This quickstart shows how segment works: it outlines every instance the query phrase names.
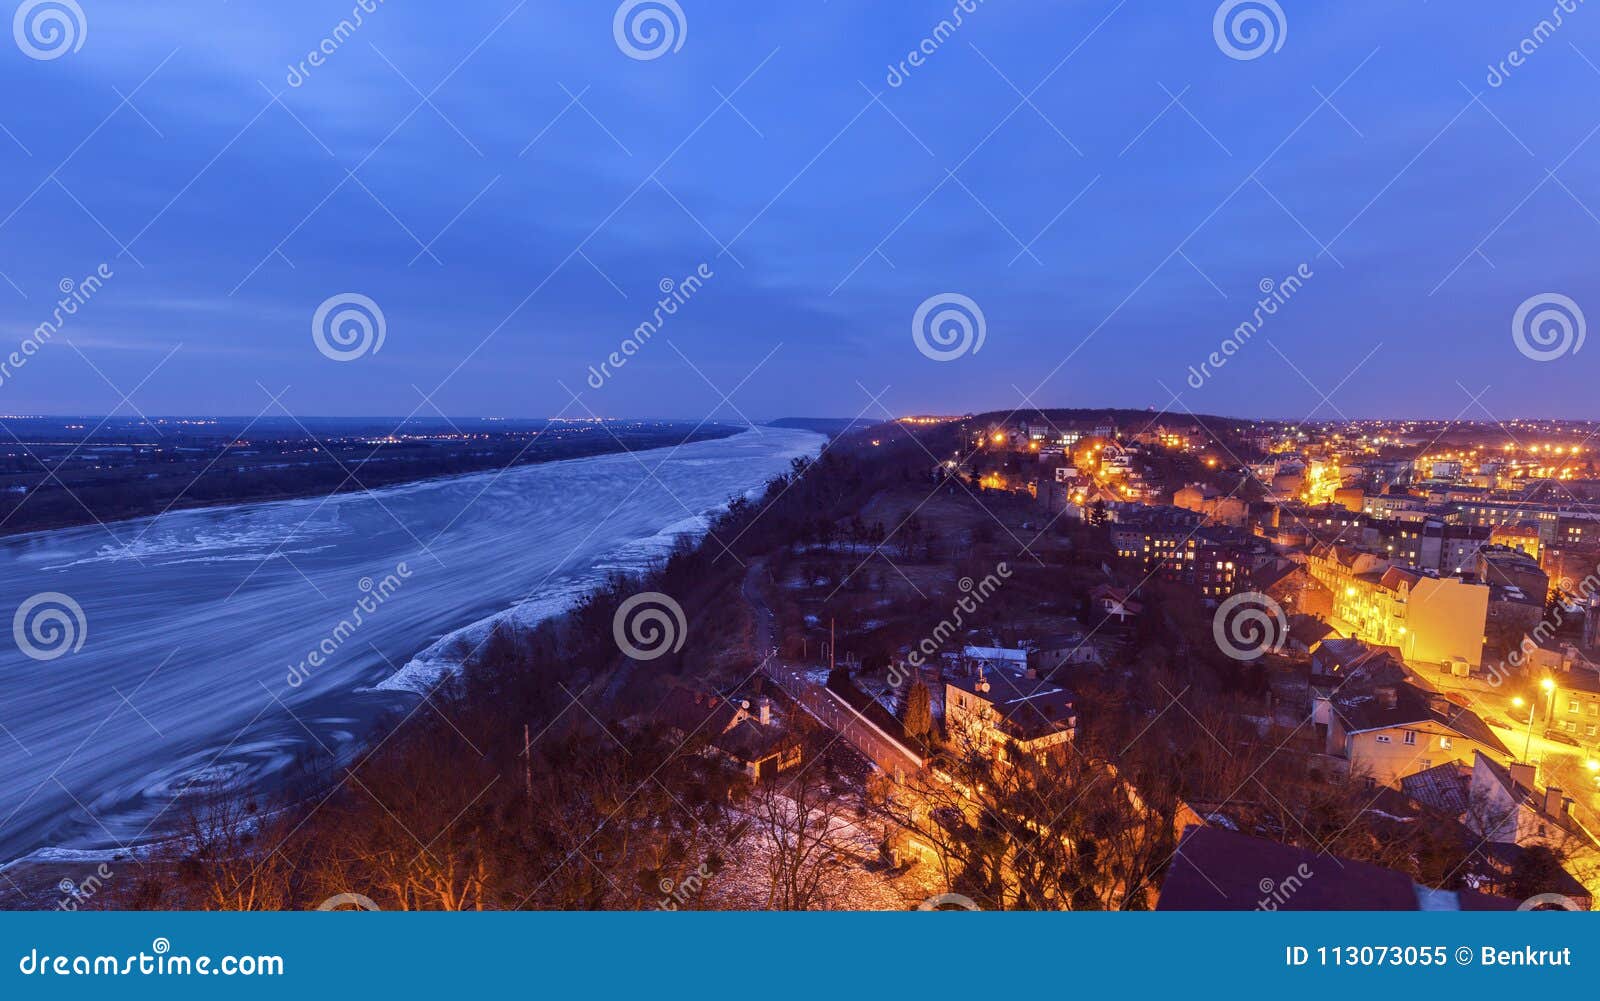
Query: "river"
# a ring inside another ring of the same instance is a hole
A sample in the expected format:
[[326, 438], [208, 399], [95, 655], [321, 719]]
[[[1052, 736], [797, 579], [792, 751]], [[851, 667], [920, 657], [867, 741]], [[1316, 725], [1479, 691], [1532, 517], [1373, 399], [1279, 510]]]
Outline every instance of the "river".
[[530, 621], [558, 611], [610, 573], [640, 571], [682, 536], [703, 533], [707, 515], [786, 470], [794, 457], [816, 454], [824, 438], [809, 432], [768, 427], [675, 448], [574, 459], [330, 497], [168, 513], [163, 517], [0, 539], [0, 614], [32, 607], [0, 649], [0, 859], [94, 857], [150, 842], [173, 820], [175, 796], [223, 784], [265, 787], [308, 748], [352, 754], [381, 712], [408, 709], [451, 662], [449, 654], [503, 613]]

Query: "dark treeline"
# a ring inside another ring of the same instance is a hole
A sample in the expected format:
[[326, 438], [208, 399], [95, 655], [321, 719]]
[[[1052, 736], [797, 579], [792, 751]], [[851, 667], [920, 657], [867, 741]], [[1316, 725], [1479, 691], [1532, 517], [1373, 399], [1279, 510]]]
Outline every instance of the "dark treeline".
[[492, 435], [485, 440], [428, 442], [385, 442], [301, 439], [258, 444], [249, 458], [230, 452], [226, 441], [182, 450], [159, 448], [140, 453], [107, 457], [92, 449], [85, 451], [19, 445], [17, 452], [0, 463], [0, 534], [12, 534], [156, 515], [169, 510], [288, 499], [373, 489], [433, 478], [499, 470], [515, 466], [598, 455], [625, 449], [637, 451], [723, 437], [733, 432], [724, 427], [707, 427], [690, 435], [687, 428], [644, 431], [617, 429], [614, 436], [593, 428], [580, 435], [555, 431], [531, 441], [525, 436]]
[[[385, 722], [365, 752], [347, 766], [308, 760], [303, 778], [272, 797], [240, 791], [176, 805], [170, 840], [127, 895], [109, 906], [224, 909], [305, 909], [340, 894], [361, 894], [385, 909], [598, 909], [696, 905], [685, 887], [703, 888], [741, 828], [731, 805], [746, 778], [699, 751], [704, 734], [685, 743], [645, 716], [627, 714], [608, 693], [625, 664], [613, 637], [613, 615], [626, 597], [644, 590], [662, 591], [681, 600], [691, 633], [719, 614], [717, 599], [744, 577], [744, 563], [809, 531], [820, 517], [847, 517], [883, 485], [927, 473], [920, 447], [862, 448], [847, 440], [771, 482], [758, 499], [735, 498], [699, 545], [682, 545], [642, 580], [614, 579], [567, 615], [529, 630], [499, 626], [467, 658], [465, 668], [402, 718]], [[675, 672], [690, 667], [669, 657], [647, 665], [650, 672]]]

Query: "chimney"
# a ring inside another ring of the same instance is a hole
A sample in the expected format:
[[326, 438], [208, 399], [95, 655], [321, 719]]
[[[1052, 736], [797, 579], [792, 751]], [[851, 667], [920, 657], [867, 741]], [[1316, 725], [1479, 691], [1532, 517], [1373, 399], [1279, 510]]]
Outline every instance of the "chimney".
[[1397, 707], [1398, 695], [1396, 687], [1392, 685], [1383, 685], [1376, 688], [1376, 697], [1380, 707], [1384, 709], [1393, 709]]
[[990, 686], [984, 675], [982, 664], [980, 663], [978, 667], [978, 678], [974, 689], [981, 693], [986, 693], [990, 690]]
[[771, 715], [772, 703], [769, 697], [763, 696], [758, 699], [759, 724], [763, 726], [767, 726], [771, 724]]
[[1513, 784], [1531, 793], [1534, 791], [1536, 778], [1536, 767], [1529, 763], [1513, 762], [1509, 767], [1509, 774]]
[[1546, 789], [1544, 805], [1544, 813], [1551, 816], [1562, 816], [1566, 811], [1566, 803], [1562, 788], [1551, 786]]

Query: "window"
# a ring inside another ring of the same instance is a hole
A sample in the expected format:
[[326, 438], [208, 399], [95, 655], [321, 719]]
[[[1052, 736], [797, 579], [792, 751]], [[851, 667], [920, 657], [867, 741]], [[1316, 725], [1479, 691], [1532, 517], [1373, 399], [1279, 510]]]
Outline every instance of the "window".
[[1403, 739], [1403, 743], [1407, 745], [1415, 745], [1416, 741], [1416, 731], [1404, 731]]
[[1569, 713], [1576, 714], [1580, 712], [1580, 704], [1578, 700], [1574, 699], [1569, 700]]
[[1440, 737], [1440, 745], [1441, 749], [1451, 749], [1453, 745], [1451, 737]]
[[1376, 742], [1382, 744], [1387, 744], [1391, 743], [1391, 738], [1387, 735], [1378, 735], [1374, 738]]

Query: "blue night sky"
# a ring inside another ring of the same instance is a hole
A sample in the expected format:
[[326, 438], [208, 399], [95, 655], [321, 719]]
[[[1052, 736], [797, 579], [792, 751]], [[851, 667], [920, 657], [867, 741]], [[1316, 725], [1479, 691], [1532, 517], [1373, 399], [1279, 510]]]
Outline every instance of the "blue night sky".
[[[115, 276], [0, 388], [6, 413], [257, 414], [275, 393], [295, 415], [707, 416], [871, 415], [1063, 406], [1188, 407], [1202, 413], [1281, 416], [1593, 417], [1600, 346], [1540, 364], [1516, 351], [1511, 317], [1529, 296], [1561, 292], [1600, 318], [1600, 6], [1581, 6], [1496, 87], [1486, 77], [1553, 9], [1556, 0], [1285, 0], [1282, 47], [1248, 60], [1229, 58], [1213, 33], [1213, 0], [986, 0], [893, 87], [887, 76], [952, 11], [953, 0], [683, 1], [682, 47], [646, 61], [627, 57], [614, 36], [612, 1], [386, 2], [294, 87], [288, 72], [350, 15], [355, 0], [79, 0], [88, 27], [79, 49], [45, 61], [0, 44], [0, 321], [5, 354], [51, 316], [59, 284], [106, 266]], [[374, 299], [387, 321], [382, 351], [340, 364], [316, 350], [311, 318], [328, 297], [353, 291]], [[944, 364], [922, 356], [911, 335], [917, 306], [941, 292], [971, 296], [987, 321], [983, 350]], [[1305, 268], [1314, 276], [1213, 379], [1194, 390], [1186, 376], [1255, 310], [1259, 284]], [[663, 278], [682, 279], [703, 265], [715, 276], [598, 391], [586, 375], [653, 313]]]

